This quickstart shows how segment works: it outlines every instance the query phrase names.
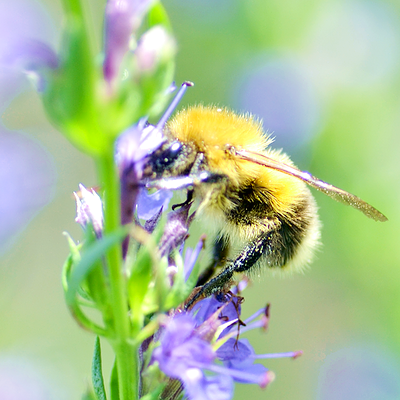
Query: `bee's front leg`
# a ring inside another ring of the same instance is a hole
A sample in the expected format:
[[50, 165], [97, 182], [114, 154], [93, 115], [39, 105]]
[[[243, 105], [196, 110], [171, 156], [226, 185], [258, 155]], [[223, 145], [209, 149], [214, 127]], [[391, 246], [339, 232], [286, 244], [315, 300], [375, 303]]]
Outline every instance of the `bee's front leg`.
[[198, 301], [215, 293], [228, 291], [231, 287], [227, 287], [231, 280], [235, 272], [245, 272], [252, 268], [259, 260], [264, 255], [267, 259], [274, 260], [275, 250], [279, 234], [275, 229], [265, 234], [261, 235], [255, 240], [247, 244], [236, 259], [231, 263], [227, 265], [221, 273], [203, 285], [200, 289], [189, 301], [185, 306], [185, 309], [189, 309]]

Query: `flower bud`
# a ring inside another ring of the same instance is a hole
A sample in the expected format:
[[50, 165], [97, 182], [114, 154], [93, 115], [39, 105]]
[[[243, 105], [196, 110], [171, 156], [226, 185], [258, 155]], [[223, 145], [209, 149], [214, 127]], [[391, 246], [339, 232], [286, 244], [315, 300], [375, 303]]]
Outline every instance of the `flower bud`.
[[144, 33], [139, 42], [135, 53], [139, 72], [149, 73], [153, 72], [160, 64], [166, 62], [174, 56], [176, 48], [175, 40], [162, 26], [158, 25]]

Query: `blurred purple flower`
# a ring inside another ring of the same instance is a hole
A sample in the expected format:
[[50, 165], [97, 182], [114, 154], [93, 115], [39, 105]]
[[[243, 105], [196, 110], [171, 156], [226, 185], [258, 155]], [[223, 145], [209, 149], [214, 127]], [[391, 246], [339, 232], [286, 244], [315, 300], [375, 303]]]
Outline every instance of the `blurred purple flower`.
[[89, 191], [81, 183], [79, 186], [80, 191], [80, 195], [74, 193], [76, 201], [77, 211], [77, 215], [75, 221], [81, 225], [85, 230], [88, 224], [92, 225], [97, 238], [99, 238], [102, 236], [103, 228], [103, 206], [102, 201], [100, 197], [93, 189]]
[[39, 90], [43, 90], [45, 85], [44, 75], [42, 73], [48, 68], [55, 68], [57, 65], [57, 58], [50, 45], [46, 44], [50, 38], [54, 40], [57, 36], [51, 26], [50, 18], [45, 13], [38, 3], [22, 0], [15, 0], [11, 2], [2, 2], [0, 5], [0, 36], [2, 39], [0, 43], [0, 85], [1, 89], [0, 108], [4, 108], [4, 106], [17, 92], [23, 88], [25, 79], [24, 74], [28, 73], [29, 76], [34, 78], [37, 86]]
[[31, 39], [25, 39], [15, 43], [10, 52], [4, 53], [0, 63], [7, 66], [11, 69], [18, 71], [23, 71], [32, 80], [35, 85], [36, 89], [40, 92], [44, 91], [46, 87], [46, 70], [51, 69], [55, 69], [58, 65], [58, 57], [51, 47], [45, 43]]
[[233, 394], [233, 390], [232, 379], [228, 376], [222, 375], [207, 376], [198, 372], [200, 371], [196, 369], [187, 370], [187, 375], [185, 387], [188, 397], [192, 400], [228, 400], [232, 398]]
[[318, 132], [320, 121], [320, 102], [312, 81], [299, 61], [288, 57], [259, 57], [251, 60], [245, 69], [241, 72], [235, 92], [238, 108], [247, 110], [259, 117], [263, 120], [264, 129], [275, 138], [275, 146], [283, 148], [287, 151], [292, 153], [305, 144]]
[[305, 60], [308, 69], [314, 81], [319, 86], [319, 90], [332, 95], [336, 93], [339, 88], [349, 88], [353, 90], [386, 84], [392, 80], [398, 73], [400, 57], [400, 27], [398, 15], [395, 3], [372, 0], [368, 1], [350, 0], [352, 1], [327, 3], [315, 15], [311, 24], [305, 47], [307, 49]]
[[66, 395], [66, 387], [56, 387], [52, 373], [49, 366], [45, 366], [37, 360], [34, 361], [29, 359], [11, 355], [5, 355], [4, 352], [0, 358], [0, 400], [47, 400], [59, 398]]
[[318, 385], [316, 396], [316, 400], [337, 400], [379, 399], [386, 400], [400, 398], [400, 365], [398, 359], [394, 353], [376, 342], [364, 342], [365, 338], [362, 334], [355, 339], [359, 341], [349, 347], [333, 350], [324, 360], [319, 372]]
[[0, 251], [10, 244], [17, 232], [21, 230], [38, 211], [49, 202], [52, 197], [56, 178], [54, 165], [48, 153], [33, 140], [16, 132], [9, 132], [0, 126], [0, 185], [3, 189], [0, 198]]
[[140, 26], [143, 15], [151, 4], [151, 0], [107, 0], [105, 16], [105, 58], [103, 68], [104, 77], [110, 84], [118, 74], [120, 65], [124, 56], [128, 52], [131, 36]]

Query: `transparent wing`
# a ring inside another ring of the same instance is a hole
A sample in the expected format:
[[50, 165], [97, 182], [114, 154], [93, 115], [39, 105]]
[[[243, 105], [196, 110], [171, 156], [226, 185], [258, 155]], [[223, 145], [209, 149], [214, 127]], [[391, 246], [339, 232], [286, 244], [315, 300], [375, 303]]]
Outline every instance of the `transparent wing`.
[[359, 210], [368, 217], [378, 221], [387, 221], [386, 217], [376, 209], [356, 196], [352, 194], [316, 178], [309, 173], [270, 158], [262, 154], [245, 150], [241, 150], [231, 147], [227, 150], [232, 154], [244, 160], [250, 161], [258, 164], [292, 176], [302, 180], [314, 188], [324, 193], [335, 200], [353, 207]]

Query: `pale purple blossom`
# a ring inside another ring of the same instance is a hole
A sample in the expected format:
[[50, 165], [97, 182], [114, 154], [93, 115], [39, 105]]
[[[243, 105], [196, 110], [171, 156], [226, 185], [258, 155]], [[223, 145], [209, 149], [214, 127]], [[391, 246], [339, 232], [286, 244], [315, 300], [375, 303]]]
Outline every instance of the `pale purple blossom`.
[[57, 66], [58, 61], [52, 46], [57, 39], [57, 35], [49, 17], [39, 3], [25, 0], [14, 0], [12, 1], [4, 1], [0, 3], [0, 99], [0, 110], [4, 107], [16, 94], [26, 86], [26, 75], [33, 79], [36, 86], [39, 90], [44, 90], [46, 81], [46, 71]]
[[189, 211], [191, 204], [185, 204], [177, 210], [170, 212], [167, 217], [167, 222], [164, 231], [164, 233], [159, 243], [159, 247], [161, 256], [166, 255], [170, 253], [172, 249], [177, 248], [179, 249], [184, 243], [188, 236], [189, 226], [195, 216], [193, 214], [189, 215]]
[[10, 245], [17, 235], [41, 208], [45, 206], [53, 197], [56, 180], [56, 176], [54, 162], [42, 146], [30, 137], [17, 132], [10, 132], [0, 126], [0, 185], [3, 189], [0, 198], [0, 253]]
[[102, 235], [104, 223], [103, 209], [103, 205], [100, 196], [96, 193], [94, 189], [88, 190], [81, 183], [79, 186], [80, 194], [74, 193], [76, 201], [77, 211], [77, 215], [75, 221], [81, 225], [85, 230], [89, 224], [91, 224], [96, 235], [99, 239]]
[[8, 68], [24, 72], [34, 83], [38, 91], [44, 91], [47, 82], [45, 81], [46, 71], [57, 68], [58, 64], [58, 57], [52, 48], [46, 43], [30, 38], [20, 38], [8, 50], [3, 52], [0, 63], [7, 66]]
[[143, 72], [152, 72], [161, 61], [175, 51], [176, 44], [172, 36], [168, 33], [164, 27], [158, 25], [150, 29], [142, 35], [135, 51], [135, 56], [139, 70]]

